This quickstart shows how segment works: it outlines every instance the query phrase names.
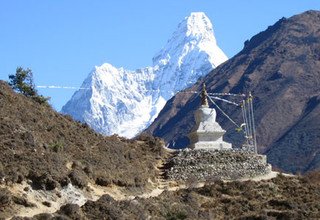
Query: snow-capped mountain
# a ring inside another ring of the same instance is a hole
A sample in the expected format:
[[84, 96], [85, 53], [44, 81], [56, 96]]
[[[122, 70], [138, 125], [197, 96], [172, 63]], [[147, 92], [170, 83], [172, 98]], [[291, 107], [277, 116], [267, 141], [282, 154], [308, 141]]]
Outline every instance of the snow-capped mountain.
[[77, 120], [83, 121], [87, 123], [94, 129], [99, 132], [107, 135], [116, 134], [130, 138], [133, 137], [152, 123], [168, 100], [177, 92], [191, 85], [196, 82], [198, 78], [208, 73], [217, 66], [227, 60], [226, 56], [218, 46], [215, 39], [211, 22], [205, 14], [201, 12], [196, 12], [187, 17], [179, 24], [177, 29], [164, 48], [153, 57], [153, 66], [132, 71], [114, 67], [110, 64], [106, 63], [94, 69], [85, 80], [81, 87], [84, 88], [77, 91], [62, 109], [63, 113], [69, 114]]

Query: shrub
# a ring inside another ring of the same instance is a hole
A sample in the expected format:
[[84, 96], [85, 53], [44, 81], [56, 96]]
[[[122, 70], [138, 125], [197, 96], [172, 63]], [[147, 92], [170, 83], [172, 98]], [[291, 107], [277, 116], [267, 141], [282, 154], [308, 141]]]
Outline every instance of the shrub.
[[57, 153], [63, 151], [64, 147], [64, 144], [61, 142], [58, 141], [50, 144], [49, 145], [50, 149], [51, 149], [55, 152]]
[[176, 212], [171, 212], [167, 213], [166, 218], [166, 220], [183, 220], [187, 218], [187, 216], [184, 212], [180, 211]]
[[11, 193], [6, 189], [0, 189], [0, 208], [3, 207], [7, 206], [11, 203], [12, 199]]

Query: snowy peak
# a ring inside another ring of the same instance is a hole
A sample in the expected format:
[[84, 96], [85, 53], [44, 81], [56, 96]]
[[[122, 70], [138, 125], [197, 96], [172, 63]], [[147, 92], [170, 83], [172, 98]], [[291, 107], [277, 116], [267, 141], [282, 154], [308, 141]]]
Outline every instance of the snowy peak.
[[180, 67], [182, 59], [187, 55], [196, 56], [190, 53], [192, 50], [198, 53], [202, 51], [207, 54], [213, 69], [214, 68], [227, 60], [227, 57], [217, 45], [216, 39], [214, 35], [213, 26], [211, 22], [207, 16], [202, 12], [194, 12], [189, 16], [185, 17], [183, 21], [179, 24], [176, 30], [168, 41], [165, 47], [154, 56], [153, 61], [154, 66], [158, 65], [160, 66], [165, 65], [169, 62], [178, 63]]
[[190, 16], [186, 17], [184, 21], [180, 23], [180, 25], [183, 29], [185, 25], [186, 27], [186, 35], [187, 37], [191, 36], [198, 37], [210, 37], [212, 32], [213, 35], [213, 27], [211, 22], [207, 16], [202, 12], [192, 12]]
[[173, 38], [177, 37], [177, 35], [181, 37], [187, 37], [188, 39], [192, 39], [199, 40], [211, 38], [213, 37], [214, 41], [214, 42], [211, 43], [216, 43], [213, 32], [213, 26], [211, 22], [207, 16], [202, 12], [194, 12], [189, 16], [185, 17], [183, 21], [179, 24], [173, 36]]
[[193, 84], [201, 77], [205, 75], [217, 66], [227, 60], [226, 56], [217, 45], [213, 31], [212, 24], [206, 15], [201, 12], [194, 12], [180, 23], [170, 39], [162, 50], [153, 57], [153, 66], [140, 69], [133, 71], [122, 68], [117, 68], [107, 63], [96, 67], [89, 75], [82, 86], [88, 90], [80, 90], [76, 92], [68, 103], [62, 108], [62, 112], [72, 115], [77, 120], [84, 121], [97, 131], [106, 135], [115, 134], [131, 138], [149, 126], [158, 115], [167, 101], [177, 92]]
[[214, 68], [227, 60], [227, 57], [217, 45], [212, 26], [212, 24], [206, 15], [201, 12], [196, 12], [185, 18], [178, 26], [178, 27], [166, 45], [152, 60], [157, 72], [154, 85], [155, 88], [160, 88], [162, 97], [167, 100], [171, 98], [173, 93], [175, 93], [195, 83], [198, 78], [208, 73]]

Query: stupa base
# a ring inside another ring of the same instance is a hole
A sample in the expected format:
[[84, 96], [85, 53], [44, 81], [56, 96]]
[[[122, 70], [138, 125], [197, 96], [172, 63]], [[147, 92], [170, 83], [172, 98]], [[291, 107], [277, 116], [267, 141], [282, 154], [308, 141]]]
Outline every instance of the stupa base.
[[188, 147], [195, 150], [200, 149], [216, 150], [231, 149], [232, 149], [232, 144], [222, 141], [220, 142], [197, 142], [193, 144], [192, 144]]

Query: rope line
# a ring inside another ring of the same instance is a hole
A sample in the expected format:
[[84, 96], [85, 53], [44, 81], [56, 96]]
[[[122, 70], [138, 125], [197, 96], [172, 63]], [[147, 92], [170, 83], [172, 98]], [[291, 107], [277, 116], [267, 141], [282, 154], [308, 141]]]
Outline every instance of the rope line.
[[249, 142], [250, 134], [251, 136], [250, 130], [250, 126], [247, 111], [246, 105], [246, 101], [244, 99], [243, 102], [243, 108], [245, 120], [246, 132], [247, 130], [246, 135], [247, 143], [250, 144]]
[[245, 124], [246, 143], [248, 144], [253, 151], [253, 152], [257, 153], [257, 145], [256, 134], [254, 117], [253, 108], [253, 99], [251, 95], [251, 93], [247, 99], [242, 101], [242, 113]]
[[245, 94], [240, 94], [226, 93], [206, 93], [209, 95], [213, 95], [216, 96], [214, 95], [227, 96], [234, 96], [241, 97], [245, 97]]
[[257, 154], [257, 142], [256, 137], [255, 124], [253, 110], [253, 102], [251, 97], [250, 104], [252, 118], [252, 122], [253, 136], [254, 149]]
[[[246, 121], [244, 108], [244, 104], [242, 104], [241, 108], [242, 106], [242, 115], [244, 123], [244, 131], [246, 138], [248, 135], [247, 126], [246, 122], [247, 123]], [[247, 144], [249, 144], [247, 138], [246, 139]]]
[[250, 101], [248, 98], [246, 102], [247, 104], [248, 118], [249, 125], [249, 129], [250, 133], [249, 131], [249, 137], [251, 141], [253, 136], [252, 133], [252, 120], [250, 110]]
[[221, 98], [214, 96], [209, 96], [213, 99], [214, 99], [226, 102], [227, 103], [232, 104], [237, 106], [241, 106], [240, 105], [234, 102]]
[[214, 102], [210, 96], [208, 96], [209, 100], [220, 110], [223, 114], [224, 115], [237, 127], [239, 128], [240, 126], [227, 115], [218, 105]]
[[83, 89], [86, 90], [91, 88], [76, 87], [70, 86], [57, 86], [53, 85], [47, 86], [48, 85], [43, 85], [41, 86], [36, 86], [37, 88], [46, 89], [75, 89], [75, 90], [79, 89]]
[[[89, 88], [80, 87], [72, 86], [67, 86], [49, 85], [39, 85], [41, 86], [36, 86], [37, 88], [46, 89], [91, 89]], [[243, 94], [224, 93], [223, 93], [208, 93], [209, 95], [218, 96], [232, 96], [241, 97], [245, 97], [245, 95]], [[182, 93], [186, 93], [197, 94], [202, 92], [194, 91], [178, 91], [177, 92]], [[159, 89], [157, 90], [143, 90], [146, 91], [160, 91]]]

